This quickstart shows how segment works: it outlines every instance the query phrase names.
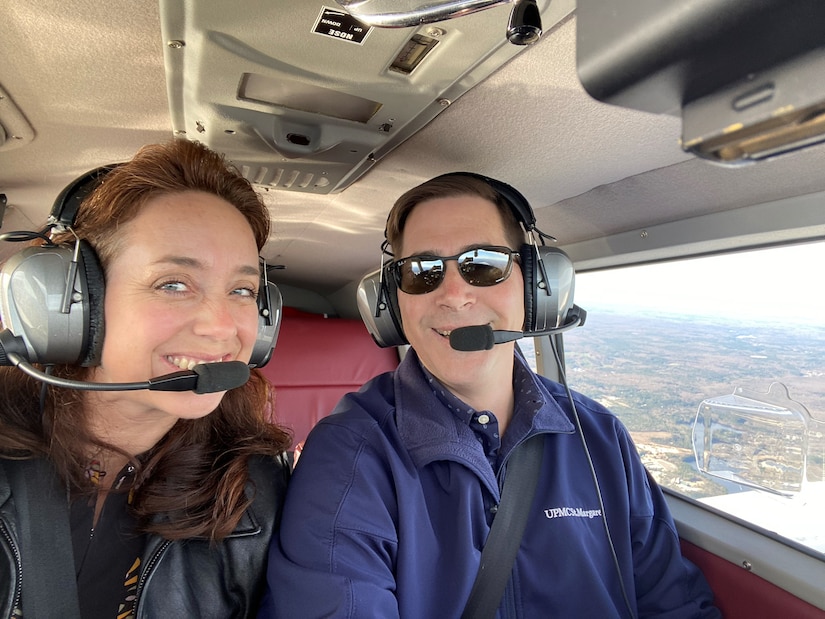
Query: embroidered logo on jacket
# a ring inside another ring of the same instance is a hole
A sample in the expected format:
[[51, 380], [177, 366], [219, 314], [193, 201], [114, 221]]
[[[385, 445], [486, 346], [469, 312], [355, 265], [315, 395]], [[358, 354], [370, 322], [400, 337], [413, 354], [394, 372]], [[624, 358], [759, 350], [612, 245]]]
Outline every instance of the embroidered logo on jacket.
[[584, 509], [580, 507], [556, 507], [543, 510], [546, 518], [550, 519], [570, 517], [583, 518], [589, 518], [600, 517], [602, 513], [600, 509]]

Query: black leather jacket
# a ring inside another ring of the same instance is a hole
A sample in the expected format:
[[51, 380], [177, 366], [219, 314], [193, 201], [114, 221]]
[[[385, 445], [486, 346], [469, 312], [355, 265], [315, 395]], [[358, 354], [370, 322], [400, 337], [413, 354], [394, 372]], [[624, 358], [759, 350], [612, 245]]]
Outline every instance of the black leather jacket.
[[[138, 588], [137, 619], [156, 619], [160, 617], [189, 617], [222, 619], [241, 617], [254, 617], [265, 588], [267, 557], [270, 540], [276, 531], [289, 474], [288, 463], [262, 458], [250, 459], [250, 479], [254, 485], [254, 501], [244, 515], [233, 533], [218, 544], [212, 546], [206, 538], [172, 542], [156, 537], [149, 538], [144, 551]], [[17, 517], [9, 484], [2, 466], [0, 466], [0, 619], [11, 618], [22, 572], [17, 535]], [[252, 486], [248, 484], [247, 493], [253, 493]]]

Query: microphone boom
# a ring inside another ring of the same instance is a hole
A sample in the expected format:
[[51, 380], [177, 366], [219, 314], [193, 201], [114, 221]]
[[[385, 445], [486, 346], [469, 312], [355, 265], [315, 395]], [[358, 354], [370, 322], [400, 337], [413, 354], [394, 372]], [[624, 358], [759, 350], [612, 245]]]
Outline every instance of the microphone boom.
[[161, 391], [193, 391], [198, 394], [225, 391], [239, 387], [246, 383], [250, 374], [249, 365], [239, 361], [200, 364], [190, 371], [180, 371], [158, 377], [142, 382], [114, 383], [98, 383], [59, 378], [48, 374], [35, 368], [17, 353], [6, 351], [5, 356], [10, 363], [31, 377], [54, 386], [71, 389], [93, 391], [130, 391], [143, 389]]
[[505, 330], [494, 330], [488, 325], [475, 325], [454, 329], [450, 334], [449, 338], [451, 347], [455, 350], [466, 352], [489, 350], [496, 344], [514, 341], [526, 336], [534, 337], [548, 335], [559, 334], [583, 325], [586, 318], [586, 311], [574, 304], [569, 311], [566, 321], [560, 326], [540, 331], [528, 332]]

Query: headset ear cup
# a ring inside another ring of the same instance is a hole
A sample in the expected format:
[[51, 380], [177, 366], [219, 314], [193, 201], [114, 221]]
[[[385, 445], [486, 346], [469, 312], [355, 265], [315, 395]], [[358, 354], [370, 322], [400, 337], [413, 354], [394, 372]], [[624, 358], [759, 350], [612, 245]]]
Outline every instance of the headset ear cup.
[[532, 289], [534, 313], [533, 331], [538, 332], [560, 328], [568, 325], [572, 317], [568, 315], [573, 303], [575, 274], [572, 262], [568, 255], [559, 248], [543, 246], [538, 248], [538, 257], [536, 261], [534, 272], [534, 285]]
[[267, 364], [271, 358], [279, 333], [283, 304], [282, 295], [276, 285], [262, 276], [260, 282], [258, 300], [258, 328], [255, 345], [249, 362], [249, 366], [260, 368]]
[[360, 315], [368, 331], [378, 346], [385, 347], [400, 346], [408, 343], [404, 335], [398, 306], [396, 285], [393, 275], [386, 266], [381, 270], [375, 271], [363, 277], [358, 287], [357, 294], [357, 303]]
[[536, 309], [537, 261], [535, 248], [528, 244], [523, 244], [520, 249], [520, 254], [521, 266], [524, 282], [524, 320], [523, 331], [528, 332], [535, 331], [536, 323]]
[[88, 299], [88, 328], [85, 348], [81, 350], [81, 366], [94, 366], [99, 365], [101, 357], [105, 331], [104, 321], [105, 276], [97, 254], [90, 244], [84, 241], [79, 241], [79, 249], [82, 265], [78, 265], [78, 277], [85, 277], [85, 287], [83, 282], [79, 283], [81, 291], [85, 288]]
[[396, 345], [408, 344], [403, 328], [402, 320], [398, 301], [398, 290], [396, 280], [389, 267], [385, 267], [383, 280], [384, 294], [391, 323], [393, 327], [391, 337], [392, 341], [397, 341]]
[[[104, 278], [96, 253], [86, 242], [77, 241], [77, 255], [74, 246], [31, 246], [7, 259], [0, 268], [3, 287], [0, 293], [0, 310], [4, 327], [24, 341], [28, 362], [46, 364], [80, 364], [88, 366], [99, 364], [103, 340]], [[63, 302], [68, 301], [68, 311], [64, 311]]]
[[539, 333], [562, 327], [568, 323], [568, 313], [573, 305], [574, 285], [575, 274], [572, 262], [567, 254], [558, 248], [543, 246], [537, 248], [526, 243], [520, 249], [520, 253], [524, 278], [525, 322], [523, 330], [527, 333]]

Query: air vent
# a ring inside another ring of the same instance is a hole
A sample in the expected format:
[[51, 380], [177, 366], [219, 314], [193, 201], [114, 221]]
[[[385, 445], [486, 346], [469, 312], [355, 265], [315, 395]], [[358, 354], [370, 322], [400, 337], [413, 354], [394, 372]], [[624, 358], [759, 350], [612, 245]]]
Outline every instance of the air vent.
[[327, 175], [319, 175], [315, 171], [285, 167], [276, 167], [240, 165], [239, 168], [244, 177], [252, 183], [267, 190], [278, 189], [319, 193], [327, 193], [331, 182]]

